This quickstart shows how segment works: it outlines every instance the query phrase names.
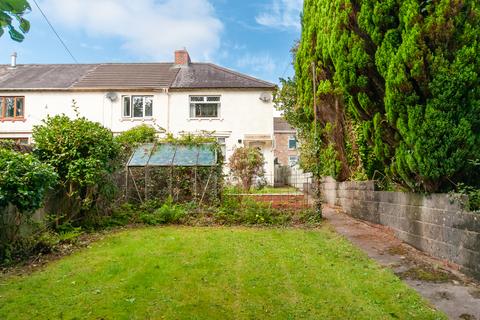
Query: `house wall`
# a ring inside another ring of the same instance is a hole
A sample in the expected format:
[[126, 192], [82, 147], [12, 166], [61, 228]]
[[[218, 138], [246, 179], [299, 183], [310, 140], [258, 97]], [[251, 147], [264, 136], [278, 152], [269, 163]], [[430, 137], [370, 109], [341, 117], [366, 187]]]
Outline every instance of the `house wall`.
[[274, 136], [275, 140], [274, 157], [277, 158], [279, 164], [283, 166], [289, 166], [289, 156], [298, 156], [298, 148], [294, 149], [289, 149], [288, 145], [289, 137], [296, 134], [295, 132], [283, 133], [275, 132]]
[[[264, 103], [259, 99], [260, 95], [265, 90], [225, 90], [192, 90], [188, 91], [130, 92], [116, 91], [119, 99], [113, 103], [105, 97], [106, 92], [29, 92], [19, 93], [0, 92], [0, 96], [25, 96], [25, 121], [0, 121], [0, 138], [31, 137], [32, 127], [39, 124], [49, 115], [65, 114], [71, 117], [76, 116], [72, 107], [72, 100], [76, 101], [80, 115], [97, 122], [117, 133], [122, 132], [143, 123], [149, 124], [161, 127], [174, 134], [185, 132], [214, 131], [217, 136], [226, 138], [227, 159], [232, 153], [235, 147], [241, 145], [246, 134], [253, 134], [268, 135], [273, 138], [273, 102]], [[216, 119], [189, 119], [189, 95], [221, 95], [220, 117]], [[149, 119], [138, 119], [122, 118], [122, 95], [153, 95], [153, 117]], [[267, 143], [262, 148], [266, 161], [265, 169], [269, 175], [273, 175], [273, 148], [272, 143]]]

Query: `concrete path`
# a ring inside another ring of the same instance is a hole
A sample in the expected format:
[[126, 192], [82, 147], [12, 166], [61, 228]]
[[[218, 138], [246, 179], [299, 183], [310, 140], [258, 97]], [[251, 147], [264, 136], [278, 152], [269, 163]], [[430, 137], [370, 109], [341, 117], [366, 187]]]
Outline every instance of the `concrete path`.
[[343, 213], [338, 209], [326, 206], [323, 211], [325, 217], [331, 226], [340, 234], [367, 253], [369, 257], [375, 260], [383, 266], [390, 268], [396, 274], [437, 308], [447, 314], [450, 319], [475, 320], [480, 320], [480, 285], [457, 271], [455, 266], [429, 256], [402, 242], [395, 237], [392, 231], [383, 226], [369, 224], [355, 219]]

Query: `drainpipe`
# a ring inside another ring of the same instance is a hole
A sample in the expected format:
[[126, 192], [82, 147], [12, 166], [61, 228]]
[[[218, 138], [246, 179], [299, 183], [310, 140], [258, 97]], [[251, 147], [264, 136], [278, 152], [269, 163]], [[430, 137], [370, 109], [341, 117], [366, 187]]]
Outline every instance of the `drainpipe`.
[[167, 127], [166, 129], [167, 133], [170, 133], [170, 101], [170, 95], [168, 87], [165, 91], [167, 95]]

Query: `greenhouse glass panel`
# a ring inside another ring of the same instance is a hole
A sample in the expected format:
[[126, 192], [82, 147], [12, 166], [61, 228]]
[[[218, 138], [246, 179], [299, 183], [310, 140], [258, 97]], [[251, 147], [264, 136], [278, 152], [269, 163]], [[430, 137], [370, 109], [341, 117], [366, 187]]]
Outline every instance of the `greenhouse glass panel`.
[[176, 150], [176, 146], [168, 144], [160, 144], [159, 146], [158, 144], [152, 155], [149, 162], [149, 165], [154, 166], [168, 166], [172, 165], [172, 161], [174, 157]]
[[132, 167], [137, 166], [146, 166], [148, 162], [152, 149], [155, 146], [152, 144], [144, 144], [136, 149], [132, 156], [128, 165]]

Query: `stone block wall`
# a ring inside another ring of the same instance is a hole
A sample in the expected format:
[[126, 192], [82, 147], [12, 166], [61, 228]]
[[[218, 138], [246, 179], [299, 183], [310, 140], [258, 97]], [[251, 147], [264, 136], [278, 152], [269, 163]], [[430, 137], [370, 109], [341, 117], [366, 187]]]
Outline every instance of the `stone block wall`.
[[446, 194], [436, 194], [426, 195], [410, 193], [379, 191], [375, 190], [375, 185], [373, 181], [359, 182], [344, 182], [340, 183], [328, 178], [323, 183], [324, 202], [339, 207], [348, 214], [356, 218], [390, 227], [399, 239], [431, 255], [460, 265], [465, 273], [480, 279], [480, 213], [469, 212], [464, 210], [463, 205], [467, 199], [461, 196], [453, 196]]

